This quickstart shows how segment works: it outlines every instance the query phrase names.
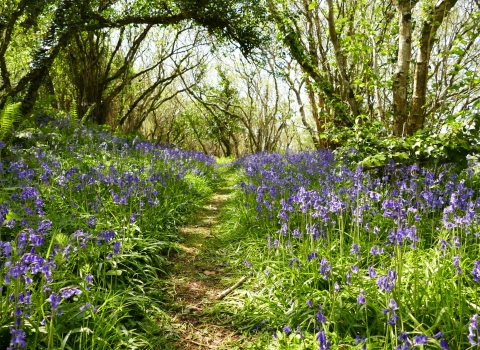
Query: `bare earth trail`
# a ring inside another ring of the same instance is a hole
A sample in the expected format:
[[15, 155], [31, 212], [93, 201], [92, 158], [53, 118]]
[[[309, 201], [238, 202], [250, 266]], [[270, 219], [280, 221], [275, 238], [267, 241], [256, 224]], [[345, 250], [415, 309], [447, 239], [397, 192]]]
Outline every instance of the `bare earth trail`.
[[170, 258], [170, 277], [165, 289], [169, 295], [169, 309], [170, 323], [168, 327], [178, 340], [172, 349], [198, 350], [203, 349], [233, 349], [240, 345], [242, 340], [226, 314], [224, 314], [220, 302], [215, 300], [220, 293], [234, 284], [241, 276], [228, 266], [228, 252], [222, 248], [222, 242], [219, 238], [221, 234], [219, 226], [220, 215], [222, 210], [233, 193], [233, 176], [228, 169], [219, 169], [220, 177], [218, 186], [208, 201], [191, 222], [180, 230], [180, 234], [183, 240], [180, 244], [179, 252]]

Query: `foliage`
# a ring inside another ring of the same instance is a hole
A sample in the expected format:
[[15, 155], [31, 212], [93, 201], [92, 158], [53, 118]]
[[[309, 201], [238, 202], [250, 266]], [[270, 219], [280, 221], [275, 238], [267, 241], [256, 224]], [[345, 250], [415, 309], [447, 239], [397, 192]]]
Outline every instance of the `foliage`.
[[382, 122], [370, 122], [366, 119], [358, 118], [353, 128], [331, 128], [329, 132], [322, 135], [333, 144], [338, 145], [338, 154], [348, 153], [351, 160], [357, 164], [367, 167], [385, 166], [392, 160], [398, 163], [412, 164], [417, 163], [432, 166], [447, 163], [454, 163], [460, 170], [467, 167], [467, 155], [480, 153], [480, 114], [476, 113], [467, 114], [463, 112], [455, 116], [449, 116], [441, 130], [423, 129], [411, 136], [400, 138], [388, 134]]

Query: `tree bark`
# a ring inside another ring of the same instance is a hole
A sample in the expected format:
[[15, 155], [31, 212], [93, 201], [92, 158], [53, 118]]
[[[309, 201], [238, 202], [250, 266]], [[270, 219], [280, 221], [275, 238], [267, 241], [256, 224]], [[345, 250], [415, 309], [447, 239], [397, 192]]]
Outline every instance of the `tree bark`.
[[431, 9], [427, 15], [427, 19], [423, 22], [420, 37], [420, 43], [416, 58], [411, 109], [407, 124], [407, 134], [412, 135], [424, 126], [425, 118], [425, 112], [424, 107], [426, 104], [427, 80], [428, 76], [428, 67], [431, 53], [436, 36], [437, 31], [446, 16], [455, 5], [458, 0], [439, 0]]
[[403, 0], [393, 0], [397, 9], [399, 17], [399, 31], [398, 54], [398, 58], [396, 70], [393, 79], [393, 131], [396, 137], [404, 136], [408, 117], [408, 101], [407, 97], [408, 89], [407, 83], [408, 79], [411, 56], [412, 36], [412, 9], [415, 5], [417, 1]]

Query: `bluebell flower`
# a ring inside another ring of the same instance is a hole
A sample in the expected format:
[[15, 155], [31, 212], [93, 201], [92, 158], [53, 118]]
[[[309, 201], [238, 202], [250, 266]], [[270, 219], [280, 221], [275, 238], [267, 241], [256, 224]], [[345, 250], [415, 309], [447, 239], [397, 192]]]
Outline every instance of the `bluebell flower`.
[[393, 282], [385, 275], [383, 276], [378, 277], [376, 283], [379, 289], [379, 291], [383, 291], [384, 290], [387, 292], [389, 292], [395, 288], [395, 286]]
[[395, 300], [396, 299], [391, 298], [389, 302], [389, 306], [392, 311], [394, 311], [398, 310], [398, 305]]
[[393, 326], [396, 325], [399, 318], [399, 316], [395, 313], [393, 313], [390, 317], [389, 321], [388, 319], [387, 322], [388, 324]]
[[105, 243], [107, 243], [114, 238], [115, 234], [116, 233], [112, 230], [108, 230], [106, 231], [100, 232], [98, 235], [98, 242], [101, 243], [101, 240], [105, 240]]
[[96, 220], [94, 216], [91, 216], [87, 219], [86, 224], [91, 227], [95, 227], [96, 225]]
[[129, 222], [130, 220], [130, 224], [136, 223], [135, 222], [140, 215], [141, 214], [136, 213], [132, 213], [134, 214], [131, 214], [130, 218]]
[[357, 303], [362, 305], [366, 304], [366, 300], [364, 295], [364, 291], [363, 288], [360, 292], [360, 293], [357, 298]]
[[377, 246], [373, 246], [370, 251], [371, 254], [375, 256], [378, 255], [384, 254], [384, 248], [382, 247], [377, 248]]
[[314, 260], [313, 259], [318, 257], [318, 253], [316, 252], [311, 252], [313, 253], [309, 253], [307, 257], [308, 261]]
[[479, 282], [480, 280], [480, 259], [478, 260], [477, 260], [473, 263], [474, 267], [472, 271], [473, 278], [475, 282]]
[[295, 238], [302, 238], [302, 235], [299, 229], [294, 229], [292, 233], [292, 237]]
[[478, 321], [478, 314], [476, 314], [472, 316], [471, 321], [468, 328], [469, 332], [467, 337], [469, 341], [472, 346], [479, 345], [480, 345], [480, 329]]
[[59, 304], [61, 300], [61, 298], [58, 294], [54, 293], [51, 293], [49, 297], [46, 299], [51, 305], [52, 310], [56, 310], [57, 309]]
[[20, 329], [16, 328], [12, 328], [10, 331], [11, 337], [10, 344], [11, 350], [19, 348], [24, 349], [27, 345], [26, 339], [26, 335], [24, 331]]
[[321, 311], [318, 311], [316, 315], [316, 320], [322, 323], [325, 323], [326, 322], [326, 318], [325, 317]]
[[119, 253], [121, 247], [121, 243], [118, 241], [117, 240], [114, 244], [113, 252], [115, 256], [116, 255]]
[[420, 334], [415, 336], [413, 342], [414, 345], [423, 345], [427, 343], [428, 337], [426, 335]]
[[456, 270], [457, 274], [461, 274], [462, 271], [459, 265], [460, 261], [460, 255], [457, 255], [453, 257], [453, 264], [456, 268]]
[[350, 254], [352, 255], [356, 255], [357, 261], [360, 257], [360, 252], [361, 246], [355, 243], [351, 245]]
[[439, 345], [442, 350], [450, 350], [450, 348], [446, 340], [445, 339], [441, 339]]
[[292, 331], [290, 327], [288, 326], [284, 326], [283, 328], [283, 332], [287, 334], [288, 334]]
[[76, 295], [78, 296], [82, 294], [82, 291], [79, 289], [75, 287], [67, 287], [60, 289], [60, 291], [62, 298], [67, 299], [74, 295]]
[[323, 330], [321, 330], [317, 336], [316, 339], [319, 343], [319, 350], [329, 350], [330, 348], [330, 343], [326, 336], [325, 331]]
[[12, 219], [7, 221], [5, 225], [7, 227], [11, 229], [13, 229], [15, 227], [16, 223], [16, 219], [14, 218]]

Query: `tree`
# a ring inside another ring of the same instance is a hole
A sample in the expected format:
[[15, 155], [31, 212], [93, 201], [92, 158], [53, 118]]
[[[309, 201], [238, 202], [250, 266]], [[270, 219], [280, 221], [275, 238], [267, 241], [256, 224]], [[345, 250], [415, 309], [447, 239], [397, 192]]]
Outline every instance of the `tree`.
[[[333, 119], [333, 125], [351, 127], [353, 123], [366, 120], [381, 120], [390, 132], [399, 137], [413, 134], [426, 126], [427, 116], [432, 122], [445, 120], [441, 106], [447, 106], [452, 98], [468, 100], [470, 104], [477, 98], [474, 82], [466, 76], [455, 72], [461, 70], [453, 58], [452, 48], [460, 44], [463, 54], [460, 61], [468, 60], [470, 50], [478, 45], [477, 29], [479, 24], [478, 6], [471, 0], [416, 0], [372, 1], [366, 2], [362, 0], [282, 1], [267, 0], [268, 9], [277, 27], [281, 39], [308, 78], [305, 84], [312, 80], [315, 94], [321, 98], [314, 103], [322, 113], [328, 113]], [[456, 76], [453, 80], [471, 81], [468, 98], [451, 84], [448, 93], [436, 91], [436, 95], [429, 94], [429, 88], [436, 88], [434, 81], [439, 71], [429, 71], [432, 66], [442, 70], [446, 76]], [[460, 34], [453, 38], [447, 27], [454, 28]], [[477, 75], [476, 67], [468, 76]]]
[[[66, 47], [70, 39], [81, 33], [96, 31], [106, 28], [122, 28], [128, 25], [173, 25], [187, 21], [206, 28], [220, 39], [234, 43], [244, 52], [248, 53], [264, 39], [261, 34], [261, 22], [263, 18], [263, 8], [258, 2], [250, 0], [230, 0], [219, 3], [212, 0], [185, 0], [149, 2], [137, 1], [125, 4], [120, 1], [81, 1], [64, 0], [40, 2], [29, 0], [22, 0], [18, 2], [9, 1], [1, 17], [0, 34], [3, 40], [0, 49], [0, 75], [2, 79], [0, 87], [0, 108], [2, 108], [9, 96], [22, 101], [22, 112], [26, 115], [31, 111], [41, 85], [61, 50]], [[12, 35], [24, 22], [25, 15], [29, 22], [36, 23], [41, 20], [42, 26], [30, 26], [32, 34], [42, 38], [32, 53], [28, 70], [19, 80], [11, 82], [10, 73], [5, 60], [5, 55], [11, 43]]]

